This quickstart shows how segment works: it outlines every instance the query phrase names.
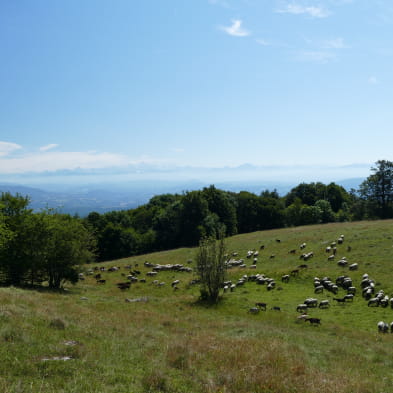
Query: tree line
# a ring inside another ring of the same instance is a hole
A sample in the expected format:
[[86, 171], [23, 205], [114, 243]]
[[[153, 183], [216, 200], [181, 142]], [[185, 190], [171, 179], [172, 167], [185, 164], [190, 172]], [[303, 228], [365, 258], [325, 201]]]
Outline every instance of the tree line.
[[134, 209], [100, 214], [92, 211], [84, 220], [84, 224], [95, 236], [97, 243], [97, 259], [103, 261], [156, 251], [186, 246], [196, 246], [202, 238], [218, 237], [220, 232], [226, 236], [268, 229], [324, 223], [384, 218], [393, 218], [393, 162], [380, 160], [371, 169], [372, 173], [360, 186], [358, 190], [347, 190], [333, 182], [327, 185], [320, 182], [302, 183], [293, 188], [284, 196], [279, 196], [276, 191], [265, 190], [258, 195], [245, 191], [236, 193], [217, 189], [214, 185], [195, 191], [186, 192], [182, 194], [166, 194], [155, 196], [146, 204]]
[[347, 191], [335, 183], [325, 184], [317, 182], [299, 184], [283, 197], [275, 191], [265, 190], [258, 195], [245, 191], [236, 193], [218, 189], [213, 185], [202, 189], [181, 194], [166, 194], [154, 196], [148, 203], [134, 209], [104, 213], [92, 212], [84, 218], [62, 214], [50, 209], [36, 212], [29, 208], [29, 197], [2, 193], [0, 199], [0, 285], [46, 285], [52, 288], [61, 288], [65, 282], [77, 282], [81, 265], [94, 261], [107, 261], [172, 248], [197, 246], [201, 239], [209, 239], [262, 230], [312, 224], [393, 217], [393, 162], [380, 160], [371, 169], [372, 173], [360, 186], [358, 190]]

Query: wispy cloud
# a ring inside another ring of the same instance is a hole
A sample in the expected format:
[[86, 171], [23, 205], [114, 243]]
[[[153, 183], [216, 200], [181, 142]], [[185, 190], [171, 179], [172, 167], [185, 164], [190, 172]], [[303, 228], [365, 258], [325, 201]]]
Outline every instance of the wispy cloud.
[[0, 174], [13, 174], [31, 172], [51, 172], [61, 170], [90, 169], [113, 167], [129, 164], [130, 160], [126, 157], [120, 155], [108, 153], [71, 152], [42, 152], [38, 153], [32, 153], [16, 157], [0, 157]]
[[230, 3], [229, 5], [228, 1], [224, 0], [209, 0], [209, 3], [213, 5], [218, 5], [225, 8], [230, 8]]
[[47, 151], [55, 148], [59, 146], [58, 144], [50, 144], [43, 146], [39, 148], [39, 150], [45, 152], [43, 151]]
[[340, 37], [334, 39], [328, 40], [323, 43], [323, 47], [327, 49], [344, 49], [349, 47], [344, 43], [344, 39]]
[[225, 27], [227, 26], [220, 26], [219, 29], [232, 36], [241, 37], [249, 36], [251, 34], [249, 31], [242, 28], [242, 20], [236, 19], [237, 20], [232, 20], [232, 25]]
[[368, 78], [368, 83], [371, 85], [375, 85], [379, 83], [378, 79], [374, 76], [373, 75]]
[[257, 41], [255, 42], [262, 46], [268, 46], [273, 45], [270, 42], [263, 39], [258, 39], [254, 40]]
[[19, 145], [14, 143], [0, 141], [0, 157], [9, 155], [10, 153], [16, 150], [18, 150], [22, 148], [23, 147]]
[[325, 18], [329, 16], [331, 14], [330, 11], [322, 7], [312, 6], [304, 6], [299, 4], [293, 3], [289, 4], [287, 4], [283, 7], [276, 10], [277, 13], [286, 13], [296, 15], [307, 15], [313, 18]]
[[310, 62], [324, 64], [336, 59], [336, 55], [334, 53], [325, 51], [300, 51], [295, 55], [295, 59], [299, 61]]

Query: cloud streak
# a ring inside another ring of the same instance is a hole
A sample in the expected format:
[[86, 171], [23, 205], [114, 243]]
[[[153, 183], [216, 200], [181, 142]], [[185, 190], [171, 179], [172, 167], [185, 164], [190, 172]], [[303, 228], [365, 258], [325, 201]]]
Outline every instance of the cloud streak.
[[43, 172], [52, 172], [62, 170], [89, 169], [94, 169], [115, 167], [128, 165], [133, 162], [128, 156], [104, 152], [64, 152], [48, 151], [58, 146], [57, 144], [49, 144], [41, 147], [36, 151], [26, 152], [23, 147], [15, 143], [0, 141], [0, 174], [18, 174], [34, 172], [36, 173]]
[[251, 34], [249, 31], [242, 28], [242, 20], [236, 19], [237, 20], [232, 20], [232, 25], [225, 27], [227, 26], [220, 26], [219, 28], [226, 33], [231, 36], [240, 37], [245, 37], [250, 35]]
[[43, 151], [47, 151], [55, 148], [59, 146], [58, 144], [48, 144], [48, 145], [40, 147], [40, 149], [38, 150], [45, 152]]
[[23, 147], [19, 145], [14, 143], [0, 141], [0, 157], [9, 155], [11, 153], [22, 148]]
[[328, 40], [324, 42], [323, 47], [329, 49], [344, 49], [349, 47], [344, 43], [344, 39], [340, 37], [339, 38]]
[[312, 62], [316, 63], [325, 64], [337, 58], [335, 54], [330, 52], [325, 51], [321, 51], [315, 50], [317, 51], [302, 51], [296, 54], [296, 60], [306, 62]]
[[307, 15], [313, 18], [325, 18], [329, 16], [330, 12], [324, 8], [322, 7], [308, 6], [304, 6], [299, 4], [291, 3], [293, 4], [288, 4], [284, 7], [277, 10], [275, 11], [278, 13], [284, 13], [296, 15]]

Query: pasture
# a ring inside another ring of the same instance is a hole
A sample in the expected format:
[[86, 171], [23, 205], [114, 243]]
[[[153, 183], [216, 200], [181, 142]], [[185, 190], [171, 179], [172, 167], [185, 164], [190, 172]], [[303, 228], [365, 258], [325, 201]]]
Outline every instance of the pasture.
[[[271, 392], [372, 393], [393, 391], [393, 333], [378, 333], [377, 322], [393, 322], [393, 307], [368, 307], [360, 285], [365, 272], [374, 281], [376, 294], [380, 289], [391, 298], [393, 294], [393, 220], [329, 224], [258, 232], [235, 236], [226, 240], [228, 254], [237, 253], [236, 259], [244, 259], [245, 266], [228, 269], [228, 279], [235, 283], [247, 274], [244, 284], [224, 293], [219, 304], [208, 305], [198, 302], [199, 287], [190, 283], [195, 277], [193, 272], [170, 270], [148, 275], [153, 269], [145, 264], [178, 264], [194, 269], [195, 249], [179, 249], [85, 266], [84, 280], [60, 293], [14, 288], [0, 288], [0, 391], [5, 392], [101, 393], [158, 392], [232, 393]], [[314, 278], [329, 277], [333, 282], [341, 275], [350, 277], [357, 291], [353, 301], [337, 302], [332, 298], [342, 298], [348, 292], [340, 287], [336, 295], [325, 289], [319, 294], [314, 294]], [[329, 301], [329, 307], [306, 309], [309, 317], [320, 319], [321, 324], [312, 324], [300, 319], [296, 307], [310, 297]], [[276, 286], [271, 290], [248, 278], [259, 273], [275, 280]], [[117, 283], [126, 282], [131, 270], [138, 281], [131, 281], [130, 288], [119, 289]], [[249, 268], [254, 260], [246, 257], [249, 250], [258, 251], [256, 268]], [[335, 257], [329, 260], [326, 250], [335, 241], [337, 250]], [[266, 309], [254, 313], [248, 311], [259, 302], [266, 302]], [[314, 256], [305, 261], [299, 255], [313, 251]], [[348, 266], [340, 266], [336, 263], [345, 256]], [[350, 272], [348, 265], [358, 263], [358, 269]], [[343, 244], [336, 244], [340, 235], [344, 235]], [[288, 274], [289, 282], [282, 282], [281, 277]], [[96, 273], [106, 282], [97, 283]], [[179, 279], [177, 286], [170, 284]]]

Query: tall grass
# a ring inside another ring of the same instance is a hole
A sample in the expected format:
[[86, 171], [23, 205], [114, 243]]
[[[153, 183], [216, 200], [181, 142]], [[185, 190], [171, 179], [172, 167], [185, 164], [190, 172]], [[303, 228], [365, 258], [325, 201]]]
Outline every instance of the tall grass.
[[[333, 303], [332, 294], [313, 295], [313, 276], [329, 276], [333, 279], [342, 274], [350, 275], [358, 289], [362, 274], [366, 272], [376, 281], [378, 289], [384, 289], [389, 295], [393, 293], [391, 261], [393, 246], [393, 221], [375, 221], [355, 223], [334, 224], [268, 231], [236, 236], [227, 240], [227, 247], [244, 258], [248, 249], [259, 249], [263, 243], [256, 269], [231, 269], [228, 276], [234, 281], [245, 274], [263, 273], [276, 279], [278, 288], [272, 291], [251, 281], [231, 293], [222, 294], [222, 300], [216, 305], [208, 305], [198, 302], [199, 287], [187, 285], [193, 277], [193, 273], [162, 272], [155, 278], [147, 278], [147, 282], [132, 284], [130, 290], [120, 291], [115, 284], [126, 279], [120, 274], [128, 272], [122, 267], [127, 264], [137, 265], [143, 277], [148, 270], [142, 262], [186, 264], [195, 257], [195, 249], [181, 249], [104, 263], [99, 266], [121, 266], [120, 272], [102, 273], [107, 281], [105, 285], [98, 285], [91, 275], [63, 293], [0, 287], [0, 391], [9, 393], [26, 392], [104, 393], [159, 392], [231, 393], [270, 392], [372, 393], [393, 391], [391, 347], [393, 343], [393, 334], [378, 334], [376, 325], [379, 320], [393, 321], [392, 308], [370, 308], [360, 295], [356, 295], [354, 302], [341, 305]], [[297, 319], [296, 306], [309, 296], [330, 300], [332, 306], [328, 310], [312, 309], [309, 314], [322, 319], [321, 326], [312, 326]], [[289, 272], [300, 264], [299, 251], [294, 255], [287, 252], [307, 242], [307, 251], [314, 251], [315, 257], [307, 261], [308, 267], [286, 284], [280, 282], [281, 275]], [[345, 243], [339, 247], [336, 260], [328, 263], [325, 248], [341, 234], [345, 234]], [[353, 272], [337, 266], [337, 259], [345, 255], [350, 263], [357, 262], [360, 270]], [[266, 301], [268, 310], [252, 316], [247, 310], [258, 301]], [[169, 284], [175, 279], [180, 279], [179, 291], [174, 291]], [[153, 284], [154, 279], [167, 283], [160, 287]], [[272, 306], [279, 306], [282, 311], [272, 311]], [[125, 302], [126, 298], [133, 300], [143, 301]], [[342, 288], [337, 296], [345, 294]]]

